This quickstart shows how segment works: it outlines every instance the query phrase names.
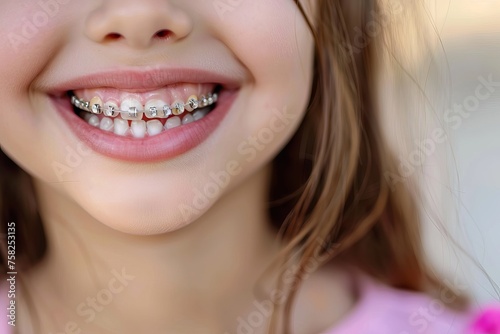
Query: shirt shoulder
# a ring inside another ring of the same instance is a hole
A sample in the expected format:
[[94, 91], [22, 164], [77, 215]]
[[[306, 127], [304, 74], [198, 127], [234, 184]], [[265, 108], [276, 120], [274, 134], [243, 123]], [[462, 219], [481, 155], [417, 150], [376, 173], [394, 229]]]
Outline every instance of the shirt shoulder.
[[[470, 311], [460, 312], [451, 310], [447, 307], [452, 301], [449, 296], [443, 295], [433, 298], [425, 294], [392, 288], [365, 277], [361, 277], [359, 287], [359, 299], [353, 310], [339, 323], [321, 334], [352, 334], [356, 333], [371, 334], [488, 334], [500, 334], [500, 308], [494, 307], [482, 312]], [[495, 332], [479, 324], [482, 317], [486, 317], [487, 322], [499, 321]]]

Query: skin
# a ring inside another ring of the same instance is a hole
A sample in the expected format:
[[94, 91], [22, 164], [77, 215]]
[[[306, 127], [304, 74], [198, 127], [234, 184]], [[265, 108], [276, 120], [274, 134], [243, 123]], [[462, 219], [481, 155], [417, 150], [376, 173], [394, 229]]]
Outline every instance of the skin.
[[[22, 36], [23, 25], [42, 10], [37, 0], [17, 0], [0, 2], [0, 29], [8, 34], [0, 40], [0, 78], [10, 78], [0, 82], [1, 115], [0, 142], [2, 149], [33, 177], [50, 250], [42, 264], [25, 277], [42, 320], [37, 333], [139, 333], [237, 333], [238, 317], [245, 318], [255, 310], [255, 285], [280, 248], [266, 215], [266, 196], [271, 161], [296, 130], [304, 116], [312, 81], [313, 41], [305, 22], [292, 0], [257, 0], [249, 2], [162, 0], [89, 0], [84, 2], [60, 4], [48, 21], [30, 37]], [[61, 120], [47, 96], [48, 89], [70, 78], [109, 68], [151, 68], [164, 63], [174, 65], [204, 64], [209, 69], [229, 71], [239, 81], [239, 96], [225, 120], [206, 142], [181, 156], [155, 164], [130, 163], [107, 158], [85, 148]], [[297, 333], [314, 333], [332, 325], [348, 311], [354, 301], [344, 274], [331, 266], [322, 268], [310, 276], [299, 296], [292, 320]], [[239, 167], [235, 176], [202, 206], [187, 216], [179, 209], [184, 206], [192, 206], [197, 191], [211, 181], [210, 172], [225, 171], [228, 161], [236, 161]], [[242, 154], [238, 147], [270, 125], [277, 109], [291, 120], [265, 145], [260, 143], [254, 155]], [[91, 300], [103, 290], [119, 290], [112, 270], [126, 273], [130, 279], [120, 291], [112, 294], [112, 301], [103, 307]], [[53, 168], [54, 162], [65, 163], [68, 148], [79, 151], [82, 160], [61, 177]], [[170, 39], [152, 38], [162, 28], [171, 31]], [[19, 322], [19, 332], [31, 333], [28, 322]], [[77, 312], [94, 308], [96, 317], [83, 316]], [[123, 37], [110, 41], [104, 37], [111, 33], [118, 33]], [[263, 332], [267, 316], [263, 325], [254, 328], [255, 333]], [[21, 303], [20, 312], [25, 313], [27, 308]]]

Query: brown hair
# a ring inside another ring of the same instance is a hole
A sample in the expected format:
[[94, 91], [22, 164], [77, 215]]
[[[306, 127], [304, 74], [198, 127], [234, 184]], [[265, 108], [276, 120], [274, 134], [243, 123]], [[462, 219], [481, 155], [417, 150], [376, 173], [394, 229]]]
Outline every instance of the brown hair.
[[[387, 1], [367, 0], [316, 0], [315, 21], [308, 21], [315, 40], [314, 82], [307, 115], [296, 134], [274, 160], [270, 192], [270, 215], [282, 238], [288, 242], [282, 257], [284, 264], [298, 253], [299, 270], [295, 274], [298, 288], [305, 275], [308, 261], [317, 256], [318, 240], [323, 241], [322, 260], [327, 261], [334, 257], [360, 269], [392, 286], [417, 291], [435, 292], [444, 287], [443, 283], [433, 275], [423, 260], [420, 232], [420, 222], [416, 194], [410, 191], [408, 183], [389, 184], [383, 173], [396, 170], [396, 161], [385, 140], [380, 126], [376, 95], [374, 89], [377, 79], [377, 54], [384, 46], [385, 26], [376, 36], [368, 35], [371, 39], [356, 49], [348, 46], [356, 46], [355, 27], [363, 31], [369, 22], [388, 14], [381, 11], [388, 6]], [[38, 214], [30, 176], [0, 151], [0, 218], [3, 225], [12, 220], [17, 222], [17, 253], [19, 265], [30, 268], [43, 257], [46, 247], [41, 219]], [[286, 297], [281, 325], [284, 333], [289, 333], [290, 313], [297, 290], [293, 288]], [[6, 261], [3, 257], [0, 263], [1, 272], [6, 273]], [[273, 329], [280, 321], [277, 311], [273, 316]], [[415, 7], [418, 1], [408, 0], [404, 6]], [[295, 1], [306, 18], [306, 10]]]
[[[421, 237], [418, 192], [410, 189], [411, 182], [392, 182], [387, 178], [388, 172], [398, 171], [397, 162], [386, 141], [380, 121], [376, 91], [380, 58], [385, 51], [393, 56], [404, 54], [398, 47], [409, 47], [408, 42], [399, 45], [386, 20], [392, 14], [388, 11], [389, 1], [365, 0], [317, 0], [314, 19], [318, 22], [307, 21], [315, 39], [314, 84], [307, 114], [297, 133], [275, 160], [270, 191], [270, 212], [274, 223], [288, 243], [283, 252], [282, 263], [287, 264], [293, 257], [298, 263], [294, 284], [284, 302], [283, 323], [278, 323], [278, 315], [273, 315], [272, 332], [279, 324], [285, 334], [290, 332], [290, 314], [298, 288], [307, 274], [307, 263], [318, 258], [318, 240], [323, 244], [321, 259], [323, 263], [334, 258], [355, 267], [393, 287], [436, 294], [444, 290], [453, 291], [431, 272], [424, 260]], [[406, 1], [399, 15], [414, 16], [404, 23], [419, 22], [418, 15], [422, 10], [420, 1]], [[462, 308], [467, 303], [456, 295], [455, 302], [449, 307]], [[368, 32], [371, 24], [378, 24], [378, 33]], [[278, 285], [283, 286], [284, 266]], [[307, 17], [305, 9], [296, 1], [303, 15]], [[359, 40], [361, 32], [365, 40]], [[399, 64], [405, 63], [396, 58]], [[397, 7], [397, 1], [391, 1]]]

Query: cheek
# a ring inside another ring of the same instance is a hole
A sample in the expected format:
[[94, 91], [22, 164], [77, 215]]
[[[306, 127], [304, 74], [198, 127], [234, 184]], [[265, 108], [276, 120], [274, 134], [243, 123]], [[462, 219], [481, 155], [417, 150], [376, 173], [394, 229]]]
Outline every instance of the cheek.
[[[42, 1], [21, 0], [17, 1], [3, 1], [0, 5], [0, 27], [2, 34], [0, 41], [0, 46], [2, 50], [0, 54], [1, 67], [0, 67], [2, 78], [10, 78], [18, 82], [17, 89], [23, 83], [28, 84], [38, 73], [55, 52], [64, 29], [64, 25], [68, 23], [69, 4], [61, 5], [55, 0]], [[68, 0], [57, 0], [63, 2]]]
[[41, 173], [40, 167], [46, 153], [34, 148], [39, 146], [43, 121], [42, 112], [43, 106], [36, 103], [37, 98], [30, 89], [32, 82], [47, 65], [55, 53], [61, 45], [61, 36], [68, 12], [68, 5], [62, 5], [55, 1], [17, 0], [19, 1], [1, 1], [0, 6], [0, 30], [3, 34], [0, 38], [0, 100], [2, 104], [0, 111], [0, 142], [2, 149], [27, 170], [33, 165]]
[[310, 73], [310, 62], [312, 55], [313, 45], [312, 36], [303, 17], [298, 9], [291, 0], [264, 1], [260, 0], [249, 2], [245, 1], [225, 16], [218, 24], [222, 38], [231, 50], [235, 53], [237, 57], [249, 70], [258, 84], [269, 82], [279, 82], [286, 87], [294, 86], [298, 87], [307, 85]]
[[[312, 75], [314, 43], [306, 22], [299, 10], [291, 0], [281, 0], [271, 1], [258, 0], [254, 1], [242, 1], [230, 11], [226, 11], [217, 23], [213, 23], [219, 30], [219, 36], [252, 76], [253, 81], [242, 94], [246, 94], [244, 112], [238, 113], [237, 118], [233, 116], [234, 128], [233, 138], [239, 138], [236, 147], [251, 147], [251, 142], [260, 147], [265, 146], [264, 152], [269, 151], [266, 157], [277, 150], [293, 133], [303, 117], [310, 94]], [[248, 153], [242, 162], [248, 161], [251, 150], [244, 150]], [[241, 150], [237, 150], [236, 157], [241, 158]], [[255, 144], [255, 136], [258, 140]]]

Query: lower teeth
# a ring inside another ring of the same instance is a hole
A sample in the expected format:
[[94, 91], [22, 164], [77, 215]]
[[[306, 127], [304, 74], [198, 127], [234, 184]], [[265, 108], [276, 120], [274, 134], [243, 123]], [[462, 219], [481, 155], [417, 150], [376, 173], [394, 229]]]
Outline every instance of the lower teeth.
[[102, 120], [96, 115], [82, 111], [79, 112], [80, 117], [86, 121], [90, 125], [107, 132], [112, 132], [117, 135], [137, 138], [141, 138], [155, 136], [174, 128], [201, 120], [212, 110], [214, 106], [203, 108], [191, 113], [187, 113], [184, 115], [167, 118], [164, 125], [158, 120], [152, 120], [146, 121], [142, 120], [136, 121], [130, 121], [119, 118], [102, 117]]

